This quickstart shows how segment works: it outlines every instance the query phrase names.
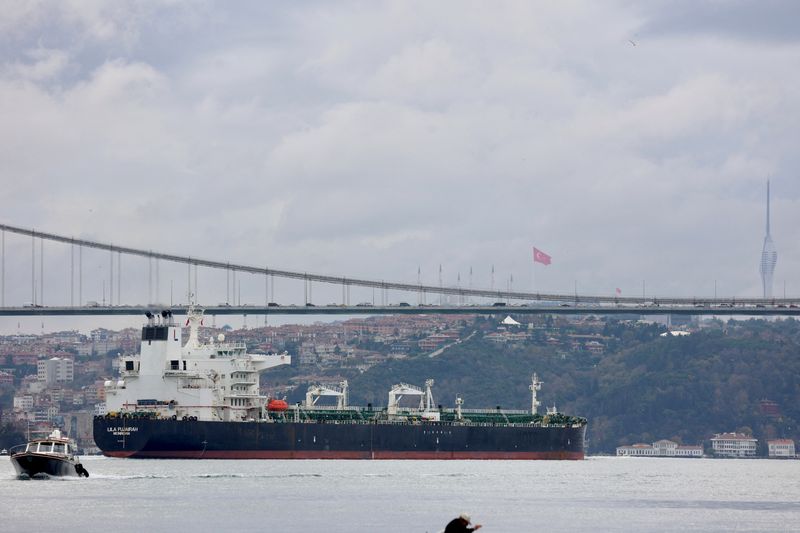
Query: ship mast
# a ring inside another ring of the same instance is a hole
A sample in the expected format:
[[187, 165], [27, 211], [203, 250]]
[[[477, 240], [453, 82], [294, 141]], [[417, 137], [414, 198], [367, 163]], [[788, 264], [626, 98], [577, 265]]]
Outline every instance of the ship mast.
[[537, 398], [537, 393], [541, 388], [543, 382], [539, 381], [538, 376], [535, 372], [532, 376], [532, 382], [529, 388], [531, 391], [532, 400], [531, 407], [531, 412], [533, 415], [537, 414], [538, 407], [542, 404]]
[[190, 306], [187, 312], [187, 324], [190, 328], [189, 337], [184, 347], [186, 350], [198, 349], [202, 346], [199, 340], [199, 328], [202, 324], [203, 316], [203, 310]]

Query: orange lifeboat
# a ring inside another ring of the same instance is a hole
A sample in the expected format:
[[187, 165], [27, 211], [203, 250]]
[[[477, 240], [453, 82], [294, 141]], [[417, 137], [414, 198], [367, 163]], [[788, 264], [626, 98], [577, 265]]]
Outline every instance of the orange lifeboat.
[[288, 403], [284, 400], [274, 399], [270, 399], [267, 405], [268, 411], [286, 411], [288, 408]]

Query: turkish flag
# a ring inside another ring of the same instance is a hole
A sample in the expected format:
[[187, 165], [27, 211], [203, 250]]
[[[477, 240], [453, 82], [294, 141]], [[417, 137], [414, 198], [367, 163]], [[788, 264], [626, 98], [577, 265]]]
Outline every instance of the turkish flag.
[[551, 264], [551, 257], [535, 247], [533, 249], [533, 259], [535, 263], [537, 262], [542, 264], [547, 265]]

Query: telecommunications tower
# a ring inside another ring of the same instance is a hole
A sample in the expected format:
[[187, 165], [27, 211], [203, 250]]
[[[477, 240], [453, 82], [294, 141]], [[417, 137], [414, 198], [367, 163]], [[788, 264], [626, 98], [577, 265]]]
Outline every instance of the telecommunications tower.
[[770, 299], [773, 295], [773, 276], [777, 260], [777, 253], [770, 234], [770, 196], [769, 181], [767, 181], [766, 227], [766, 233], [764, 240], [760, 264], [760, 272], [762, 281], [763, 295], [764, 299]]

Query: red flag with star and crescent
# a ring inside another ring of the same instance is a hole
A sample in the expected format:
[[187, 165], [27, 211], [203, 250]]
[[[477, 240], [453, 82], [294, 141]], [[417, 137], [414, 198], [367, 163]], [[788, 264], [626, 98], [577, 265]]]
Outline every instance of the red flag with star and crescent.
[[547, 254], [535, 247], [533, 247], [533, 257], [534, 263], [540, 263], [546, 265], [551, 264], [551, 256]]

